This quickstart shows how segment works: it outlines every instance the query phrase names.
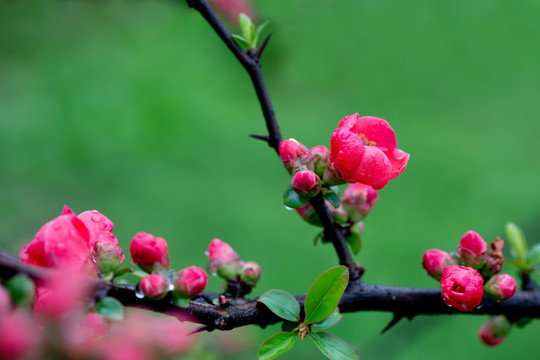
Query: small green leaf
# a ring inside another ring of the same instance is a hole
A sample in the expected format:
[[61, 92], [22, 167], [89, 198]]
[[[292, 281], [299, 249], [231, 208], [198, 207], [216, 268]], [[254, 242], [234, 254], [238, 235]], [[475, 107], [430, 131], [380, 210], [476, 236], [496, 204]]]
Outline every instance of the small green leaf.
[[267, 360], [272, 359], [282, 354], [290, 349], [294, 344], [297, 335], [287, 332], [281, 332], [276, 334], [275, 334], [264, 341], [259, 350], [257, 357], [257, 359], [262, 360]]
[[360, 235], [356, 232], [352, 231], [350, 235], [345, 238], [346, 241], [350, 246], [354, 254], [358, 254], [361, 248], [361, 239]]
[[300, 306], [294, 297], [290, 294], [282, 290], [273, 289], [268, 291], [261, 295], [258, 301], [266, 305], [273, 313], [282, 318], [294, 322], [300, 322]]
[[531, 248], [528, 252], [527, 257], [527, 264], [529, 265], [533, 265], [539, 262], [540, 262], [540, 244], [537, 244]]
[[110, 297], [104, 297], [96, 304], [95, 312], [111, 319], [116, 320], [122, 320], [124, 313], [123, 305], [117, 299]]
[[314, 238], [314, 245], [317, 245], [318, 241], [323, 239], [324, 237], [324, 231], [322, 231], [318, 233], [317, 234]]
[[190, 302], [190, 298], [185, 298], [181, 297], [173, 296], [172, 302], [177, 306], [183, 308], [185, 308], [189, 306]]
[[527, 245], [524, 234], [520, 228], [512, 222], [506, 224], [506, 231], [509, 242], [511, 246], [511, 252], [513, 256], [520, 260], [525, 261], [527, 256]]
[[338, 266], [329, 269], [324, 272], [316, 279], [308, 293], [305, 300], [304, 307], [306, 315], [305, 322], [309, 324], [323, 320], [334, 312], [339, 302], [348, 283], [349, 275], [347, 267], [343, 266]]
[[34, 283], [27, 275], [23, 274], [18, 274], [9, 279], [6, 283], [6, 287], [9, 292], [14, 303], [20, 306], [25, 306], [29, 304], [33, 301], [36, 289]]
[[261, 33], [264, 28], [268, 25], [269, 21], [265, 21], [264, 23], [258, 26], [255, 32], [255, 34], [253, 42], [253, 47], [256, 48], [258, 44], [258, 41]]
[[251, 19], [245, 14], [240, 12], [239, 17], [239, 22], [242, 34], [244, 39], [246, 39], [248, 43], [252, 43], [254, 35], [254, 26]]
[[142, 279], [149, 275], [149, 274], [143, 271], [135, 270], [137, 271], [133, 271], [132, 274], [138, 278]]
[[336, 208], [338, 208], [340, 205], [340, 200], [338, 195], [334, 191], [330, 189], [327, 193], [323, 195], [323, 198], [328, 201]]
[[129, 267], [126, 267], [119, 269], [113, 272], [113, 278], [117, 278], [128, 273], [132, 273], [134, 272], [133, 268]]
[[312, 324], [311, 327], [312, 331], [317, 331], [327, 329], [335, 325], [342, 319], [343, 315], [339, 312], [339, 308], [336, 307], [335, 311], [329, 316], [321, 321]]
[[323, 332], [314, 332], [309, 334], [312, 339], [319, 350], [328, 358], [332, 360], [352, 360], [356, 359], [360, 360], [360, 355], [358, 351], [354, 346], [335, 336], [331, 334]]
[[292, 208], [299, 208], [305, 205], [309, 202], [309, 198], [304, 198], [306, 197], [301, 196], [295, 192], [291, 184], [287, 188], [284, 193], [283, 200], [285, 205]]
[[250, 49], [250, 45], [246, 39], [238, 35], [234, 34], [232, 34], [233, 39], [235, 40], [238, 45], [247, 50]]

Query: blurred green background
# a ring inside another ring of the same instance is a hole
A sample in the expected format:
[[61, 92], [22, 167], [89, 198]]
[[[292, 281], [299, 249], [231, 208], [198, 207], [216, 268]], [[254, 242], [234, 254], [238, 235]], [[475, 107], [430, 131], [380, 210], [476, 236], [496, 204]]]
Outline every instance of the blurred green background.
[[[126, 251], [131, 238], [140, 230], [168, 239], [173, 267], [205, 266], [204, 250], [214, 236], [230, 243], [244, 260], [257, 260], [263, 268], [263, 278], [254, 295], [275, 287], [304, 294], [319, 273], [337, 263], [332, 247], [311, 244], [317, 230], [283, 207], [280, 196], [291, 179], [272, 150], [261, 142], [248, 138], [248, 134], [266, 132], [261, 112], [247, 74], [198, 13], [187, 8], [183, 1], [57, 1], [5, 1], [0, 3], [0, 246], [14, 253], [67, 204], [76, 212], [97, 208], [115, 223], [115, 233]], [[294, 137], [309, 146], [329, 143], [331, 133], [343, 116], [358, 112], [387, 119], [396, 131], [400, 148], [412, 154], [406, 171], [381, 191], [379, 202], [367, 220], [363, 248], [357, 259], [367, 268], [364, 281], [389, 285], [437, 287], [420, 266], [423, 252], [432, 247], [453, 251], [463, 233], [473, 228], [489, 241], [503, 234], [506, 221], [513, 221], [523, 227], [531, 245], [540, 241], [540, 47], [540, 1], [457, 0], [453, 1], [414, 0], [258, 1], [254, 2], [259, 19], [269, 20], [273, 36], [261, 63], [284, 138]], [[520, 354], [521, 359], [537, 359], [540, 352], [540, 322], [518, 329], [497, 349], [486, 348], [477, 338], [478, 327], [489, 318], [482, 316], [419, 317], [412, 322], [403, 322], [382, 336], [378, 334], [391, 318], [389, 313], [363, 313], [347, 314], [333, 332], [358, 347], [364, 359], [473, 358], [503, 359]], [[222, 335], [213, 332], [202, 337], [207, 347], [216, 349], [214, 358], [253, 359], [261, 341], [279, 329], [278, 325], [264, 330], [253, 327]], [[323, 359], [308, 341], [298, 343], [283, 359]], [[225, 356], [217, 340], [244, 351]], [[208, 290], [218, 291], [220, 281], [211, 279]]]

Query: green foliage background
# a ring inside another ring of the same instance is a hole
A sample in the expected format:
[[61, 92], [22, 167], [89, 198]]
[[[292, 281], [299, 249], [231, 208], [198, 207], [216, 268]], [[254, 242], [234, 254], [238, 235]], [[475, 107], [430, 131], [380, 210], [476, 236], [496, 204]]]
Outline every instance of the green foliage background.
[[[305, 293], [318, 274], [337, 263], [330, 245], [311, 246], [316, 230], [282, 207], [281, 196], [290, 179], [274, 152], [263, 143], [247, 137], [249, 133], [265, 133], [263, 118], [248, 76], [202, 18], [180, 1], [129, 1], [9, 0], [0, 3], [0, 246], [14, 253], [67, 204], [77, 212], [97, 208], [115, 222], [115, 232], [127, 252], [129, 241], [140, 230], [168, 239], [173, 267], [205, 266], [204, 250], [214, 236], [230, 243], [245, 260], [259, 261], [264, 275], [255, 295], [275, 287], [294, 293]], [[412, 154], [407, 170], [380, 192], [380, 201], [367, 219], [363, 248], [357, 259], [367, 268], [364, 281], [399, 286], [438, 287], [437, 283], [427, 277], [420, 265], [422, 253], [432, 247], [453, 251], [463, 232], [474, 228], [489, 242], [502, 233], [507, 220], [523, 226], [531, 244], [540, 241], [540, 143], [539, 139], [540, 96], [539, 1], [468, 0], [442, 1], [424, 0], [260, 1], [255, 2], [260, 19], [269, 20], [273, 37], [263, 58], [263, 70], [284, 138], [294, 137], [309, 146], [329, 143], [331, 133], [343, 116], [358, 112], [387, 119], [396, 131], [400, 148]], [[412, 322], [402, 322], [382, 337], [378, 334], [392, 316], [386, 313], [357, 313], [347, 315], [333, 332], [358, 347], [364, 359], [473, 358], [501, 359], [518, 355], [523, 359], [538, 358], [540, 322], [514, 331], [503, 345], [495, 349], [484, 347], [477, 338], [478, 328], [488, 317], [478, 316], [419, 317]], [[262, 330], [254, 327], [231, 332], [238, 339], [253, 339], [241, 355], [228, 355], [232, 359], [252, 359], [261, 341], [279, 329], [275, 326]], [[283, 359], [322, 359], [313, 345], [300, 342]], [[203, 337], [207, 347], [218, 348], [216, 331]], [[211, 280], [209, 290], [218, 291], [219, 280]], [[227, 357], [216, 352], [205, 359]]]

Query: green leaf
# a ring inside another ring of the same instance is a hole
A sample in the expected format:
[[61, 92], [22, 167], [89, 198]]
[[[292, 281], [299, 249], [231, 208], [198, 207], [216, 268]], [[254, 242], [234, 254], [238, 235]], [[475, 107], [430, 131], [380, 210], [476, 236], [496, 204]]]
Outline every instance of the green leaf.
[[533, 265], [539, 262], [540, 262], [540, 244], [537, 244], [531, 248], [528, 252], [527, 257], [527, 264], [529, 265]]
[[290, 294], [282, 290], [273, 289], [268, 291], [261, 295], [258, 301], [266, 305], [273, 313], [282, 318], [294, 322], [300, 322], [300, 306], [294, 297]]
[[126, 267], [119, 269], [113, 272], [113, 278], [117, 278], [128, 273], [132, 273], [134, 272], [133, 268], [129, 267]]
[[360, 235], [356, 232], [352, 231], [350, 235], [345, 238], [346, 241], [350, 246], [354, 254], [358, 254], [361, 248], [361, 239]]
[[309, 198], [308, 198], [301, 196], [295, 192], [291, 184], [287, 188], [284, 193], [283, 200], [285, 205], [292, 208], [299, 208], [305, 205], [309, 202]]
[[311, 327], [312, 331], [317, 331], [327, 329], [335, 325], [342, 319], [343, 315], [339, 312], [339, 308], [336, 307], [336, 308], [332, 314], [326, 318], [321, 321], [312, 324]]
[[336, 208], [338, 208], [340, 205], [340, 199], [338, 195], [331, 189], [327, 192], [327, 193], [323, 195], [323, 198], [328, 201]]
[[272, 359], [282, 354], [290, 349], [294, 344], [297, 335], [287, 332], [281, 332], [276, 334], [275, 334], [264, 341], [259, 350], [257, 357], [257, 359], [262, 360], [267, 360]]
[[29, 304], [33, 301], [36, 289], [34, 283], [27, 275], [23, 274], [18, 274], [9, 279], [6, 283], [6, 287], [9, 292], [14, 303], [19, 306], [25, 306]]
[[252, 43], [254, 35], [254, 26], [251, 19], [245, 14], [240, 12], [239, 17], [239, 22], [242, 34], [244, 39], [246, 39], [248, 43]]
[[506, 224], [506, 231], [509, 242], [511, 246], [511, 252], [513, 256], [520, 260], [525, 261], [527, 256], [527, 246], [526, 242], [525, 237], [521, 229], [515, 224], [510, 222]]
[[179, 307], [184, 308], [188, 307], [190, 303], [190, 298], [185, 298], [173, 295], [172, 301], [175, 305]]
[[305, 322], [308, 324], [321, 321], [333, 313], [336, 308], [348, 283], [349, 275], [347, 267], [343, 266], [338, 266], [329, 269], [322, 273], [314, 282], [306, 297], [304, 305], [306, 316]]
[[322, 231], [318, 233], [317, 234], [314, 238], [314, 245], [317, 245], [318, 241], [323, 239], [324, 237], [324, 231]]
[[97, 303], [95, 311], [97, 313], [114, 320], [122, 320], [124, 313], [123, 305], [117, 299], [110, 297], [104, 297]]
[[235, 40], [238, 45], [247, 50], [250, 49], [250, 45], [246, 39], [238, 35], [234, 34], [232, 34], [233, 39]]
[[135, 270], [137, 271], [133, 271], [132, 274], [138, 278], [142, 279], [149, 275], [149, 274], [143, 271]]
[[354, 346], [335, 336], [331, 334], [323, 332], [314, 332], [309, 334], [312, 339], [319, 350], [328, 358], [334, 360], [351, 360], [356, 359], [360, 360], [360, 355], [358, 351]]
[[255, 48], [257, 47], [259, 38], [261, 33], [264, 28], [268, 25], [269, 21], [265, 21], [265, 22], [257, 27], [253, 41], [253, 48]]

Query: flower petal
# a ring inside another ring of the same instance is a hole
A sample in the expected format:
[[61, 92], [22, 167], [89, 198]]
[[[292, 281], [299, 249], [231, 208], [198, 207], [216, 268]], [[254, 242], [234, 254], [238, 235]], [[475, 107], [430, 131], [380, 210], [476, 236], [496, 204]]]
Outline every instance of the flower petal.
[[365, 147], [362, 140], [355, 134], [351, 132], [346, 128], [338, 128], [333, 132], [331, 139], [331, 153], [330, 158], [333, 165], [345, 181], [351, 181], [350, 175], [356, 172], [359, 165], [360, 160], [363, 156], [365, 151]]
[[372, 186], [376, 190], [380, 190], [388, 183], [391, 178], [392, 168], [390, 161], [386, 156], [379, 148], [371, 146], [366, 146], [365, 151], [359, 166], [356, 170], [354, 174], [352, 174], [351, 181], [360, 183]]
[[382, 150], [384, 153], [392, 152], [397, 146], [397, 142], [394, 131], [387, 121], [376, 117], [366, 116], [358, 118], [356, 122], [344, 122], [351, 124], [350, 131], [359, 135], [364, 134], [367, 141], [375, 142], [375, 146]]
[[393, 151], [386, 154], [390, 161], [392, 165], [392, 172], [391, 179], [393, 179], [400, 175], [405, 169], [410, 156], [409, 154], [399, 149], [394, 149]]

